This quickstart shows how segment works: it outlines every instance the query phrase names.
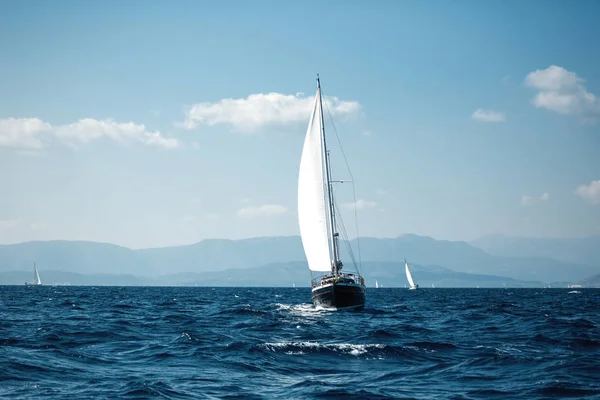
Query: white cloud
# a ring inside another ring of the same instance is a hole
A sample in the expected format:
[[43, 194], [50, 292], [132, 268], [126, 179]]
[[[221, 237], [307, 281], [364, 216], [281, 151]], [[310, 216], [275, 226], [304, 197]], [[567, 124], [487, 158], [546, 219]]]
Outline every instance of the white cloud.
[[588, 185], [583, 184], [579, 186], [574, 192], [583, 199], [587, 201], [592, 204], [600, 204], [600, 180], [590, 182]]
[[485, 110], [480, 108], [475, 111], [472, 115], [472, 119], [484, 122], [504, 122], [506, 118], [505, 119], [505, 114], [497, 111], [491, 110]]
[[371, 208], [378, 206], [377, 202], [359, 199], [359, 200], [354, 203], [355, 202], [346, 203], [345, 202], [344, 207], [348, 208], [352, 208], [356, 207], [357, 210], [359, 210]]
[[249, 206], [242, 208], [238, 210], [237, 214], [242, 217], [255, 217], [268, 216], [280, 214], [287, 212], [287, 207], [279, 205], [264, 205], [260, 206]]
[[[215, 103], [205, 102], [195, 104], [185, 109], [185, 121], [180, 125], [187, 129], [193, 129], [202, 124], [212, 126], [221, 124], [231, 126], [241, 131], [250, 132], [261, 127], [271, 125], [280, 125], [297, 122], [307, 122], [314, 100], [314, 96], [306, 97], [301, 93], [294, 95], [288, 95], [277, 93], [264, 94], [260, 93], [251, 95], [246, 98], [236, 99], [223, 99]], [[341, 101], [336, 97], [327, 97], [323, 100], [327, 102], [330, 112], [334, 115], [350, 115], [355, 114], [361, 109], [361, 105], [354, 101]]]
[[0, 119], [0, 147], [11, 147], [23, 149], [39, 149], [43, 147], [40, 135], [50, 130], [51, 125], [37, 118], [8, 118], [6, 119]]
[[181, 221], [185, 223], [198, 223], [201, 219], [210, 220], [214, 220], [219, 218], [219, 215], [215, 213], [208, 213], [200, 217], [193, 215], [185, 215], [181, 217]]
[[565, 68], [554, 65], [551, 66], [543, 70], [537, 70], [528, 74], [525, 80], [525, 85], [542, 90], [557, 91], [573, 88], [584, 81], [582, 79], [577, 77], [575, 73], [568, 71]]
[[8, 220], [0, 220], [0, 230], [9, 229], [13, 228], [19, 225], [20, 225], [20, 221], [16, 219], [10, 219]]
[[595, 95], [587, 91], [584, 85], [585, 81], [574, 73], [569, 71], [562, 67], [553, 65], [543, 70], [537, 70], [528, 74], [524, 81], [525, 85], [539, 90], [532, 101], [535, 106], [539, 108], [545, 108], [563, 115], [578, 115], [586, 121], [594, 122], [595, 117], [600, 116], [600, 103]]
[[0, 120], [0, 147], [13, 147], [23, 149], [40, 149], [44, 147], [44, 139], [52, 137], [67, 145], [73, 146], [77, 143], [84, 143], [101, 138], [106, 138], [120, 143], [137, 142], [147, 145], [169, 149], [180, 146], [180, 142], [173, 138], [166, 138], [157, 131], [149, 131], [142, 125], [131, 122], [125, 123], [119, 123], [109, 119], [105, 120], [98, 120], [90, 118], [86, 118], [70, 124], [54, 126], [37, 118], [25, 118], [21, 119], [9, 118]]
[[528, 206], [534, 204], [535, 201], [534, 200], [531, 196], [525, 195], [524, 194], [521, 198], [521, 204], [524, 206]]
[[182, 217], [181, 216], [181, 221], [185, 223], [190, 223], [196, 221], [196, 217], [192, 215], [186, 215]]
[[378, 196], [384, 196], [388, 194], [388, 191], [387, 191], [383, 189], [379, 189], [375, 191]]
[[71, 124], [59, 126], [54, 129], [56, 136], [62, 139], [83, 142], [87, 142], [104, 137], [120, 143], [124, 143], [132, 141], [140, 142], [146, 145], [160, 147], [168, 149], [178, 147], [179, 143], [176, 139], [162, 137], [159, 132], [152, 132], [147, 130], [144, 125], [136, 124], [132, 122], [124, 123], [118, 123], [112, 120], [98, 120], [90, 118], [85, 118]]
[[539, 196], [535, 196], [523, 195], [521, 198], [521, 205], [526, 206], [530, 206], [540, 202], [544, 202], [549, 200], [549, 194], [546, 192]]

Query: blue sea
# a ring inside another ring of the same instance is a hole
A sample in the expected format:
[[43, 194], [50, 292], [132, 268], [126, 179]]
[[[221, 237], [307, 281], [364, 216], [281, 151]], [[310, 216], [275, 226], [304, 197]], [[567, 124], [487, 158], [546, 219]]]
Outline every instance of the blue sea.
[[310, 302], [310, 288], [265, 288], [0, 286], [0, 397], [32, 399], [145, 398], [268, 399], [272, 398], [305, 399], [475, 399], [600, 398], [600, 289], [421, 289], [413, 291], [397, 288], [368, 289], [366, 309], [357, 312], [316, 310]]

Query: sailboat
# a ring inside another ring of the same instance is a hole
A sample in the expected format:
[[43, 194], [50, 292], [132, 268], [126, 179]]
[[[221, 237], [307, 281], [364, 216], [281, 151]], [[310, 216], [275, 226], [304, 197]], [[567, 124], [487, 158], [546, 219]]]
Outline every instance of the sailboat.
[[358, 273], [342, 272], [343, 264], [340, 258], [339, 245], [339, 230], [346, 232], [336, 215], [337, 209], [335, 205], [331, 176], [330, 157], [327, 147], [324, 126], [323, 107], [320, 80], [317, 74], [317, 88], [315, 99], [304, 142], [299, 171], [298, 186], [298, 211], [299, 225], [303, 247], [311, 273], [320, 273], [311, 282], [313, 303], [318, 307], [336, 309], [363, 309], [366, 298], [366, 288], [363, 277]]
[[41, 281], [37, 267], [35, 261], [34, 264], [34, 280], [31, 282], [26, 282], [25, 285], [41, 285]]
[[377, 279], [376, 282], [375, 287], [378, 288], [379, 288], [379, 285]]
[[413, 290], [418, 288], [418, 285], [415, 285], [407, 263], [405, 258], [405, 270], [407, 278], [408, 281], [410, 285], [409, 290]]

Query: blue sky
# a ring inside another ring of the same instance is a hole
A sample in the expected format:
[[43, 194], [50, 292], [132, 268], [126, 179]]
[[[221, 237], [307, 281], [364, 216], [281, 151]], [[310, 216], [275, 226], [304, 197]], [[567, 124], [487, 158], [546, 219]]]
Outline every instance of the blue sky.
[[[390, 237], [413, 233], [453, 240], [467, 240], [494, 233], [535, 237], [600, 235], [600, 99], [600, 54], [597, 50], [599, 4], [594, 1], [488, 1], [337, 1], [314, 2], [238, 1], [209, 2], [187, 1], [36, 1], [2, 2], [0, 13], [0, 243], [57, 239], [106, 241], [136, 248], [192, 243], [205, 238], [235, 238], [297, 234], [296, 190], [299, 161], [318, 72], [355, 179], [361, 236]], [[332, 145], [334, 172], [338, 178], [348, 178], [338, 149]], [[348, 185], [338, 188], [338, 197], [341, 204], [354, 202]], [[353, 226], [351, 211], [344, 219]]]

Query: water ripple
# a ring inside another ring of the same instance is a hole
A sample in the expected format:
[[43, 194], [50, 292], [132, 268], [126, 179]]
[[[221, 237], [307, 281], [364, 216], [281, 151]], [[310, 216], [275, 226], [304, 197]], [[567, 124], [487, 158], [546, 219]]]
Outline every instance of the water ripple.
[[471, 399], [600, 397], [600, 290], [536, 289], [426, 289], [415, 291], [388, 288], [368, 291], [368, 305], [362, 312], [330, 312], [312, 307], [309, 288], [61, 287], [0, 287], [0, 398], [164, 398], [253, 399], [276, 398], [340, 398], [359, 399], [438, 398]]

